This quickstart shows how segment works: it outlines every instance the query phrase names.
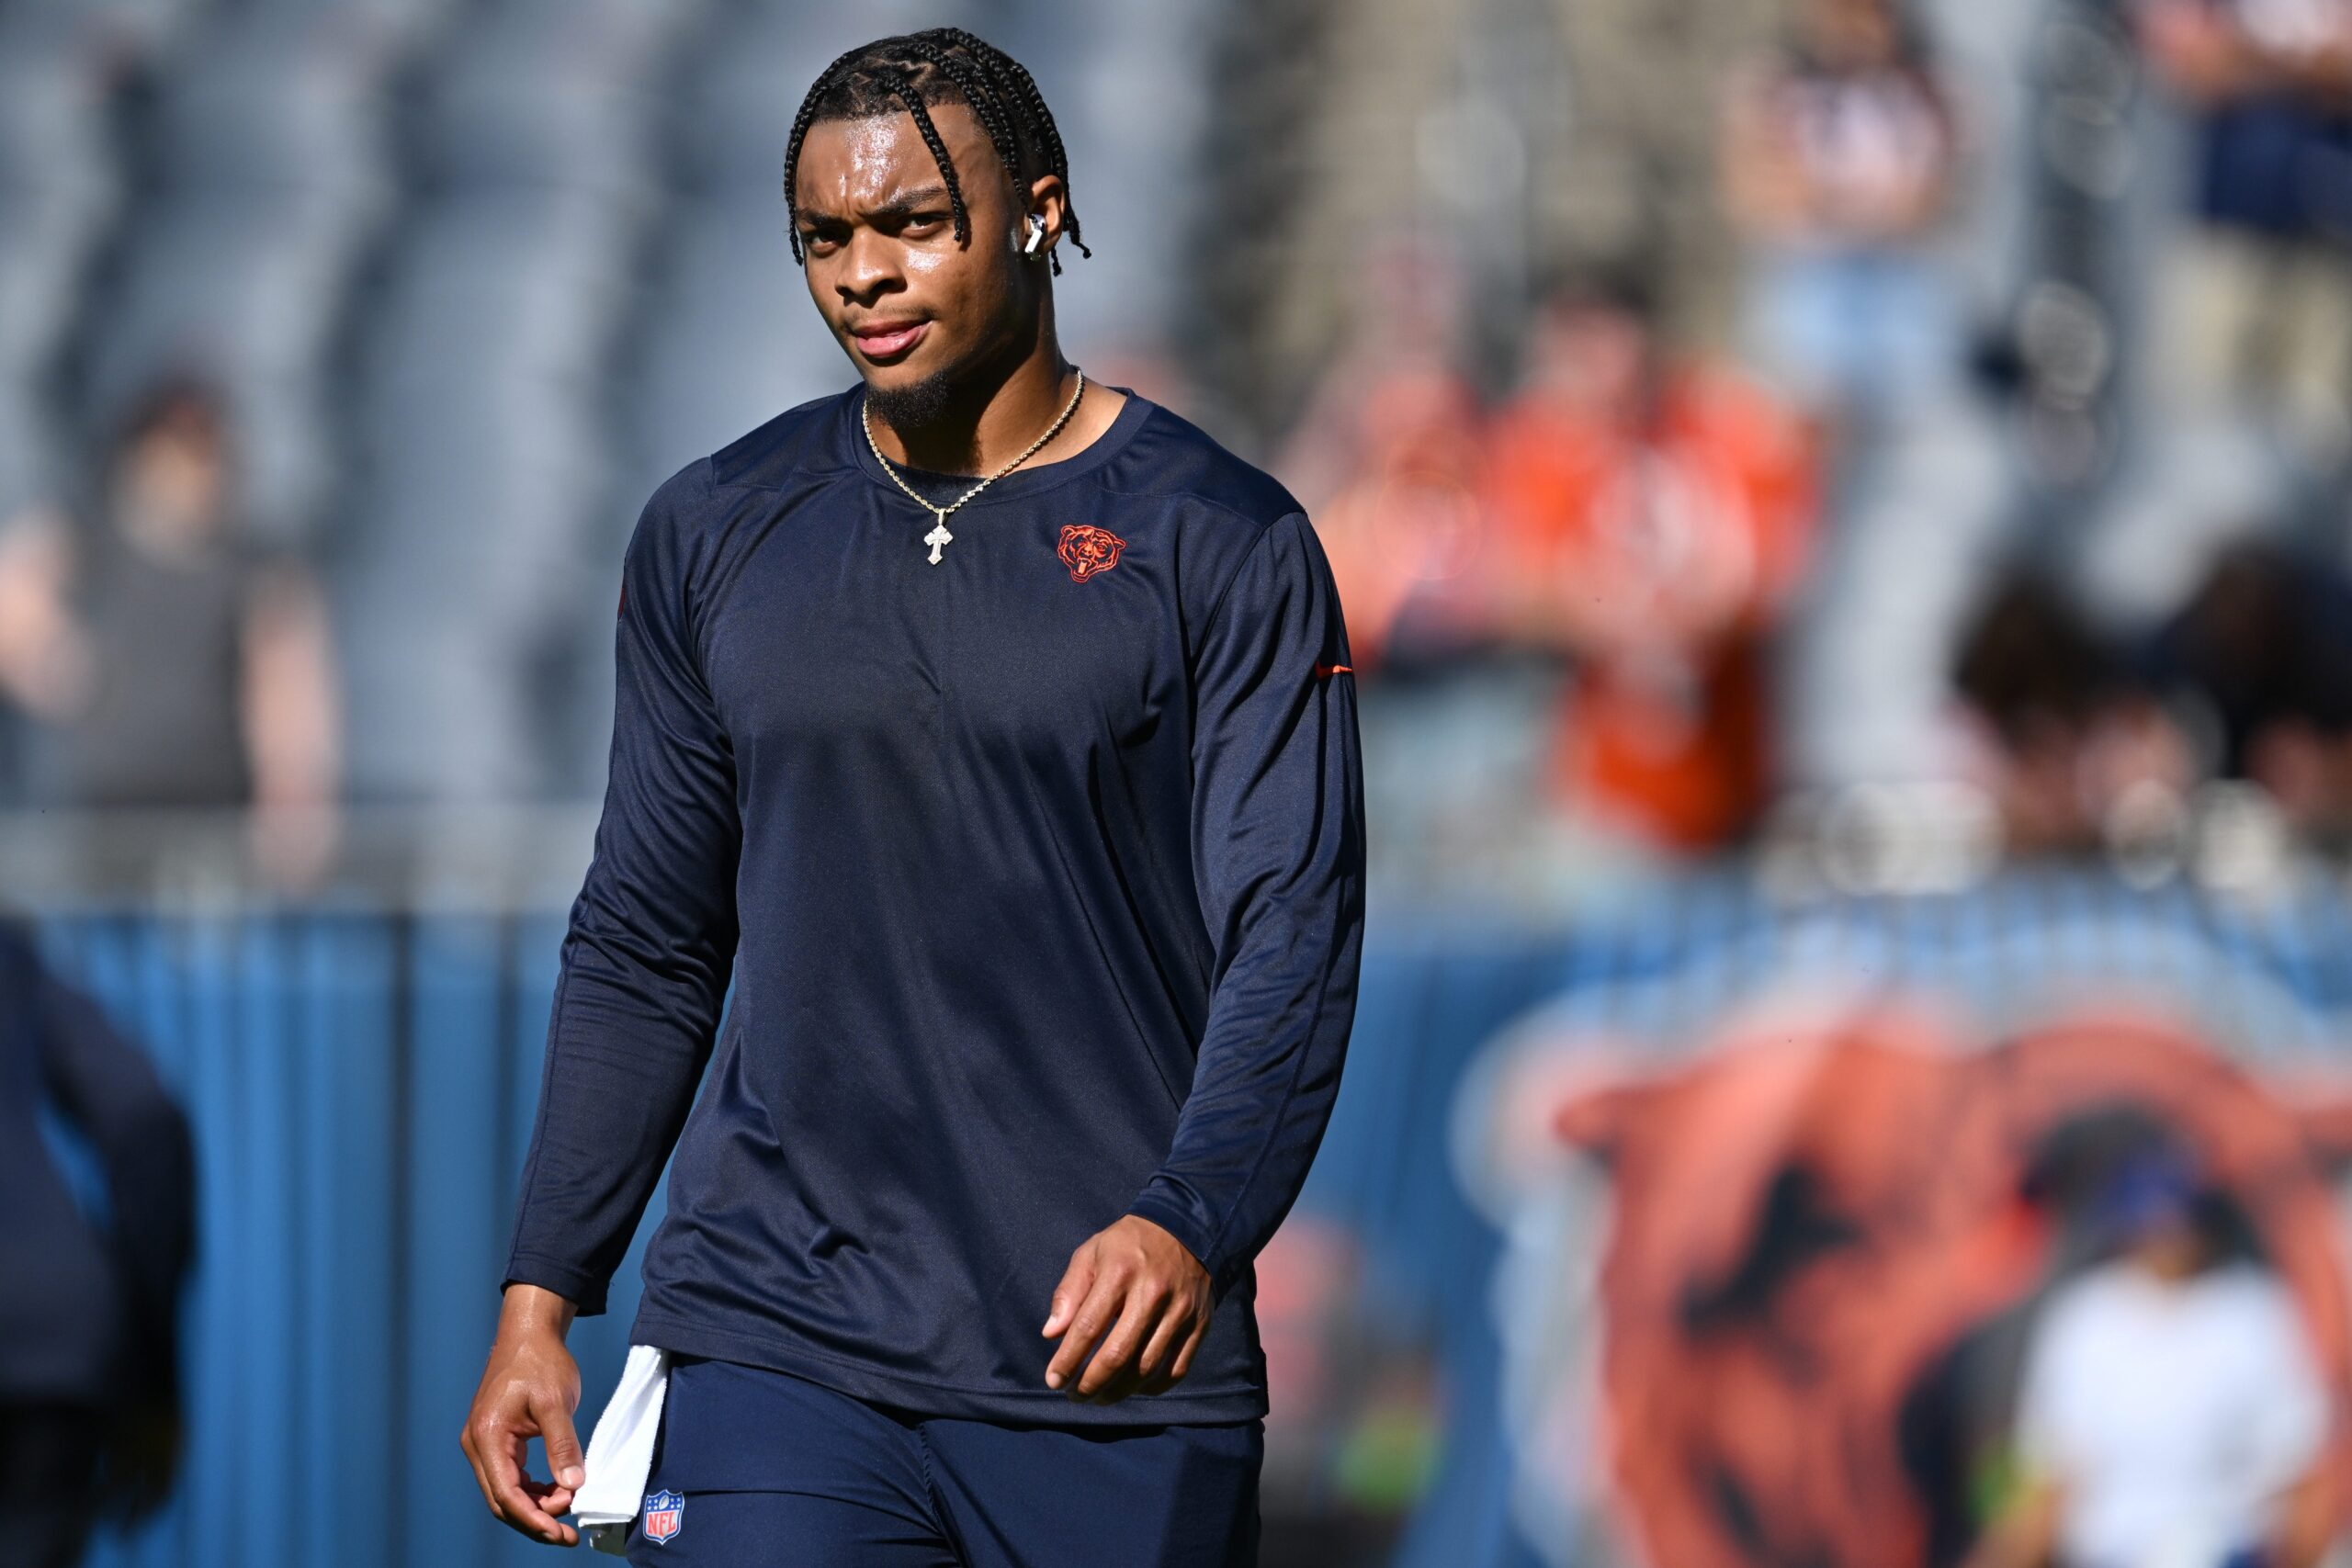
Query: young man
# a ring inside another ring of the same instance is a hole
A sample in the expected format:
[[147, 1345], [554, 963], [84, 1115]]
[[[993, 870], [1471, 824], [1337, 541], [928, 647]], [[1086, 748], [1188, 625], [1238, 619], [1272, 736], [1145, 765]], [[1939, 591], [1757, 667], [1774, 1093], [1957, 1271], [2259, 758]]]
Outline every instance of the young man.
[[[625, 560], [611, 779], [593, 863], [571, 916], [499, 1330], [463, 1438], [492, 1511], [529, 1536], [565, 1544], [583, 1472], [565, 1326], [604, 1294], [674, 1142], [668, 1213], [650, 1245], [634, 1338], [667, 1368], [630, 1554], [639, 1562], [887, 1565], [1254, 1562], [1265, 1393], [1250, 1263], [1294, 1201], [1332, 1107], [1354, 1006], [1363, 912], [1362, 782], [1347, 633], [1317, 536], [1285, 491], [1160, 407], [1085, 379], [1059, 353], [1050, 278], [1079, 232], [1059, 134], [1026, 71], [970, 34], [937, 28], [844, 54], [811, 87], [786, 159], [795, 254], [863, 385], [786, 412], [665, 481], [646, 508]], [[545, 1441], [553, 1481], [527, 1477], [530, 1436]]]

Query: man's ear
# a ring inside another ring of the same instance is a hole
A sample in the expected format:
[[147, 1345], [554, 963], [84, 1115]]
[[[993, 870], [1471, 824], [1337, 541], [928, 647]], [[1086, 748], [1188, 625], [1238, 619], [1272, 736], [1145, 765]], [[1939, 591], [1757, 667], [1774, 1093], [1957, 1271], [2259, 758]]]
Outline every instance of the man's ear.
[[[1029, 188], [1026, 213], [1042, 220], [1045, 231], [1033, 254], [1044, 256], [1059, 243], [1067, 221], [1067, 186], [1057, 175], [1046, 175], [1033, 182]], [[1026, 244], [1027, 235], [1024, 228], [1022, 243]]]

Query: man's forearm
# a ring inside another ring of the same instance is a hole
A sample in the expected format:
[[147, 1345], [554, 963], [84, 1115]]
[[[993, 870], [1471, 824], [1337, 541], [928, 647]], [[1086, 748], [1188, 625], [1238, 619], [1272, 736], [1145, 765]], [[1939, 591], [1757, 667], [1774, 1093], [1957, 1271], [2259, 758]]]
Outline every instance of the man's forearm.
[[497, 1335], [503, 1337], [551, 1334], [557, 1341], [563, 1341], [578, 1312], [575, 1302], [543, 1287], [516, 1281], [504, 1291]]
[[1334, 1108], [1353, 1010], [1355, 928], [1349, 923], [1345, 948], [1314, 980], [1296, 984], [1302, 1001], [1267, 1021], [1215, 1019], [1169, 1155], [1126, 1210], [1175, 1235], [1209, 1269], [1218, 1299], [1232, 1288], [1294, 1201]]
[[539, 1099], [503, 1284], [532, 1284], [571, 1301], [582, 1317], [605, 1312], [609, 1281], [621, 1262], [684, 1126], [718, 1023], [732, 947], [677, 957], [698, 944], [665, 937], [635, 908], [618, 906], [604, 874], [593, 870], [583, 905], [604, 905], [574, 919], [550, 1016]]

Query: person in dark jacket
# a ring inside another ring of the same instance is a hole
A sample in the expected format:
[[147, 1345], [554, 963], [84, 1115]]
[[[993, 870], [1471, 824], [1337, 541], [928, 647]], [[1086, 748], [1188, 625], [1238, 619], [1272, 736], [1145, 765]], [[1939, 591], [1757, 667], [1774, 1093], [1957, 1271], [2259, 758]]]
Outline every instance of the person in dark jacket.
[[[53, 977], [21, 931], [0, 923], [0, 1568], [65, 1568], [80, 1560], [96, 1524], [108, 1516], [130, 1523], [153, 1512], [167, 1495], [181, 1453], [175, 1319], [194, 1240], [192, 1141], [186, 1118], [163, 1088], [149, 1059], [114, 1030], [90, 1000]], [[41, 1125], [45, 1109], [91, 1149], [106, 1177], [105, 1221], [96, 1220], [78, 1199]]]

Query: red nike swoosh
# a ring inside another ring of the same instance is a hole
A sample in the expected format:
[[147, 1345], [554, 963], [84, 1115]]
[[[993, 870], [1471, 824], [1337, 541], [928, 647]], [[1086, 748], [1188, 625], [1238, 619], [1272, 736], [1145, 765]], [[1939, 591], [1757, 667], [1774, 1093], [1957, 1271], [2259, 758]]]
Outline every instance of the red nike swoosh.
[[1313, 673], [1318, 678], [1342, 672], [1353, 673], [1352, 667], [1345, 664], [1328, 664], [1317, 662], [1313, 666]]

